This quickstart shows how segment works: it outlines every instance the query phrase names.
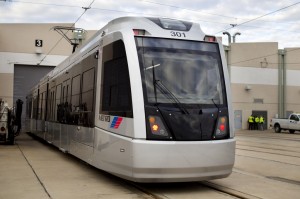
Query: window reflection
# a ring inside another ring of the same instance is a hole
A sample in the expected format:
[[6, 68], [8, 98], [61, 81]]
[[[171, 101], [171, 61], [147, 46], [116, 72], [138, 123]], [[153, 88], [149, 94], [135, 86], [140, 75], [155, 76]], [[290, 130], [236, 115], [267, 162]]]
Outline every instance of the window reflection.
[[164, 95], [158, 91], [155, 97], [153, 77], [167, 87], [178, 99], [181, 103], [190, 104], [223, 104], [223, 98], [221, 74], [220, 70], [221, 68], [220, 59], [216, 45], [208, 43], [194, 42], [147, 38], [138, 38], [137, 45], [141, 44], [145, 48], [138, 48], [144, 74], [144, 81], [147, 97], [149, 103], [155, 103], [157, 99], [157, 103], [170, 103], [170, 100]]

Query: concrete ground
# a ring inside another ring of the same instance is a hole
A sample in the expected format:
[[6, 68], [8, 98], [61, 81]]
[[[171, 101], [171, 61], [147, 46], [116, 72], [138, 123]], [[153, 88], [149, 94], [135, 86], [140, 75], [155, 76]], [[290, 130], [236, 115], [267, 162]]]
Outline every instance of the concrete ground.
[[26, 134], [23, 134], [17, 138], [16, 145], [12, 146], [8, 145], [0, 145], [0, 199], [47, 199], [51, 198], [56, 199], [75, 199], [114, 198], [149, 198], [149, 196], [130, 186], [118, 178], [104, 172], [98, 170], [92, 167], [72, 156], [61, 152], [53, 147], [45, 145], [39, 142]]
[[266, 131], [245, 131], [237, 132], [236, 137], [237, 141], [236, 148], [236, 159], [233, 173], [229, 178], [213, 181], [215, 183], [222, 186], [259, 198], [270, 198], [274, 199], [291, 198], [300, 198], [300, 133], [292, 134], [286, 133], [286, 132], [278, 134], [271, 130]]
[[[55, 148], [44, 144], [34, 139], [26, 134], [22, 134], [16, 141], [16, 145], [0, 145], [0, 199], [66, 199], [87, 198], [91, 199], [98, 198], [164, 198], [168, 199], [181, 198], [214, 198], [218, 199], [233, 198], [261, 198], [265, 199], [300, 198], [300, 133], [291, 134], [285, 133], [277, 134], [272, 131], [240, 131], [236, 133], [237, 146], [236, 144], [236, 160], [233, 172], [228, 178], [198, 183], [144, 184], [138, 184], [139, 187], [147, 192], [142, 191], [126, 181], [125, 181], [92, 167], [72, 156], [61, 152]], [[209, 186], [216, 188], [212, 190]], [[229, 195], [222, 193], [227, 192]]]

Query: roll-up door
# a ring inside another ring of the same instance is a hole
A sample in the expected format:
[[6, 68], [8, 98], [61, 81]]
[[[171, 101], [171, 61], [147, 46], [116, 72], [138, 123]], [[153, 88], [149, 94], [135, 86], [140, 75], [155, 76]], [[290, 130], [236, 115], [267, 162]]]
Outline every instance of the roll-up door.
[[26, 108], [25, 109], [26, 104], [26, 96], [30, 89], [36, 85], [40, 80], [40, 79], [54, 68], [54, 66], [47, 66], [27, 65], [14, 65], [14, 87], [13, 102], [15, 103], [17, 99], [21, 99], [23, 102], [22, 121], [22, 125], [24, 124], [25, 118], [26, 112], [25, 114]]

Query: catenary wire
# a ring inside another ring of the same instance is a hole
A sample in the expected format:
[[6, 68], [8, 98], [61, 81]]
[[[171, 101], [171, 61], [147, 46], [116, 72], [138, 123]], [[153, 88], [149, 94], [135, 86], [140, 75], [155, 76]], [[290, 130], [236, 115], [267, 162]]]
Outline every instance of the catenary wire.
[[[50, 6], [64, 7], [77, 8], [81, 8], [81, 6], [72, 5], [62, 4], [46, 3], [38, 2], [24, 1], [13, 0], [9, 1], [10, 2], [18, 3], [33, 4], [39, 5]], [[4, 2], [7, 2], [7, 1], [4, 0]]]
[[228, 30], [238, 26], [244, 25], [244, 24], [252, 22], [256, 20], [264, 17], [275, 13], [291, 7], [296, 5], [300, 3], [300, 2], [295, 2], [297, 3], [292, 4], [276, 10], [265, 14], [252, 19], [246, 21], [239, 24], [237, 24], [234, 26], [223, 30], [216, 33], [215, 34], [221, 33]]
[[232, 18], [233, 19], [238, 19], [238, 18], [231, 16], [224, 15], [212, 13], [204, 12], [194, 9], [191, 9], [178, 6], [167, 4], [161, 3], [145, 0], [140, 0], [140, 1], [152, 4], [156, 4], [157, 5], [171, 7], [173, 8], [185, 10], [199, 13], [201, 14], [212, 15], [220, 17]]
[[[123, 10], [110, 9], [100, 8], [94, 7], [90, 9], [97, 10], [99, 10], [111, 12], [125, 13], [128, 14], [135, 14], [151, 16], [158, 17], [168, 17], [166, 16], [154, 14], [147, 14], [140, 12], [122, 11]], [[21, 3], [34, 4], [48, 6], [68, 7], [75, 8], [83, 8], [80, 6], [71, 5], [61, 4], [43, 3], [36, 2], [22, 1], [12, 1], [10, 2]], [[227, 25], [228, 23], [217, 21], [213, 21], [198, 19], [195, 20], [204, 22], [208, 23], [212, 23], [221, 24]], [[177, 18], [174, 18], [172, 19], [184, 20], [186, 19]]]
[[[245, 60], [238, 61], [236, 62], [230, 63], [230, 65], [240, 63], [246, 62], [254, 60], [263, 58], [272, 56], [277, 55], [279, 54], [277, 53], [272, 53], [274, 54], [269, 54], [262, 56], [249, 59]], [[300, 50], [300, 48], [294, 48], [290, 50], [286, 50], [285, 52], [287, 53], [288, 52], [296, 51]]]
[[[39, 2], [23, 1], [19, 1], [15, 0], [17, 1], [11, 1], [9, 2], [21, 3], [34, 4], [48, 6], [68, 7], [75, 8], [82, 8], [81, 6], [71, 5], [62, 4], [44, 3]], [[109, 9], [99, 8], [94, 7], [90, 9], [92, 9], [103, 10], [101, 11], [115, 12], [131, 14], [136, 14], [145, 15], [145, 13], [134, 12], [118, 10], [113, 9]], [[186, 8], [172, 5], [159, 3], [150, 1], [143, 0], [139, 0], [148, 3], [157, 4], [157, 5], [173, 7], [179, 9], [181, 9], [195, 12], [199, 12], [201, 11]], [[200, 19], [195, 19], [195, 20], [207, 23], [212, 23], [228, 25], [231, 22], [225, 23], [227, 22], [213, 21], [206, 20]], [[213, 15], [223, 17], [238, 19], [240, 19], [240, 18], [229, 16], [224, 15], [220, 15], [212, 13], [201, 12], [201, 13]], [[266, 27], [256, 26], [251, 26], [247, 25], [239, 24], [239, 26], [266, 29]], [[274, 29], [267, 27], [268, 29], [275, 30], [290, 32], [297, 32], [295, 31], [286, 30], [280, 29]], [[165, 17], [167, 16], [151, 14], [146, 14], [148, 16]], [[178, 18], [173, 18], [176, 19], [180, 20], [184, 20], [186, 19]], [[273, 21], [265, 21], [271, 23]], [[273, 22], [274, 23], [282, 23], [280, 22]]]
[[[251, 20], [249, 19], [236, 17], [232, 16], [216, 14], [215, 13], [203, 12], [199, 10], [187, 8], [173, 5], [169, 4], [160, 3], [146, 0], [138, 0], [144, 2], [158, 5], [163, 6], [170, 7], [178, 9], [190, 11], [204, 14], [208, 15], [212, 15], [222, 17], [230, 18], [238, 20], [240, 19], [243, 20]], [[286, 22], [282, 22], [266, 20], [257, 20], [260, 21], [271, 23], [281, 23], [288, 24], [286, 23], [293, 24], [299, 24], [295, 22], [296, 23]]]

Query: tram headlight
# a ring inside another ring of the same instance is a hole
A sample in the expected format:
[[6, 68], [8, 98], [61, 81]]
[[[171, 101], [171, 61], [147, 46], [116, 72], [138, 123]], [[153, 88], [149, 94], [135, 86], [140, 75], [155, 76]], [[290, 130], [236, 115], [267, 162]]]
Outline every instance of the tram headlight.
[[169, 135], [160, 117], [156, 116], [154, 116], [150, 115], [149, 117], [148, 115], [149, 126], [150, 124], [150, 129], [152, 134], [158, 136], [165, 136], [163, 137], [169, 136]]
[[209, 42], [216, 42], [217, 41], [215, 36], [206, 35], [204, 38], [204, 41]]
[[223, 117], [219, 117], [215, 131], [214, 137], [212, 138], [217, 139], [222, 139], [228, 137], [228, 127], [227, 129], [228, 124], [228, 120], [226, 116], [221, 116]]
[[141, 29], [133, 29], [134, 35], [137, 36], [144, 36], [145, 34], [145, 30]]

